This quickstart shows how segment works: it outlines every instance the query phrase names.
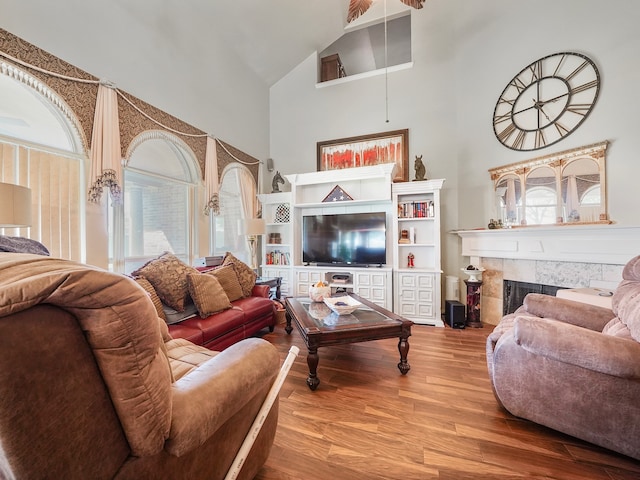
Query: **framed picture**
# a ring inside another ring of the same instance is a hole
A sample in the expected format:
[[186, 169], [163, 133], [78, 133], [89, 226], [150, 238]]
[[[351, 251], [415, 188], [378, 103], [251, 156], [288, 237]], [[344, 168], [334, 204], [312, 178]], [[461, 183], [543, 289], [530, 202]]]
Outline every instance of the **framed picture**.
[[396, 164], [393, 181], [398, 182], [408, 181], [408, 129], [405, 129], [374, 134], [351, 137], [317, 143], [317, 171], [322, 171], [390, 163]]

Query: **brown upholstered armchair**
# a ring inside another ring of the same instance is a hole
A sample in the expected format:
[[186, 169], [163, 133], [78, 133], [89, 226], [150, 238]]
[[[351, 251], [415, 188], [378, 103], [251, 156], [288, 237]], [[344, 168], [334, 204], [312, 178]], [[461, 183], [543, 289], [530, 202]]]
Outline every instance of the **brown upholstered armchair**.
[[[0, 432], [0, 459], [5, 458], [10, 471], [0, 471], [17, 478], [116, 479], [169, 478], [174, 479], [221, 479], [225, 475], [279, 371], [279, 355], [274, 347], [262, 339], [246, 339], [219, 353], [195, 345], [183, 339], [172, 339], [144, 290], [127, 277], [72, 262], [35, 255], [0, 253]], [[279, 406], [275, 403], [243, 467], [240, 478], [252, 479], [267, 459], [275, 434]]]
[[512, 414], [640, 460], [640, 257], [636, 257], [625, 266], [622, 281], [613, 296], [612, 310], [546, 295], [530, 294], [525, 297], [524, 305], [513, 314], [505, 316], [487, 339], [487, 363], [490, 377], [497, 400]]

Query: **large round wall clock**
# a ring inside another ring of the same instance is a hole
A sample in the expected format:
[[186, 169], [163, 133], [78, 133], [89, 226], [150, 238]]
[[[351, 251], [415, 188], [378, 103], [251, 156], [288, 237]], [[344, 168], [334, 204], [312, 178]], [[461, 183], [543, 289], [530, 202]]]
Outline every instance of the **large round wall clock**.
[[578, 53], [562, 52], [543, 57], [527, 66], [508, 83], [496, 104], [493, 119], [493, 126], [496, 137], [502, 144], [511, 149], [521, 151], [537, 150], [556, 143], [577, 129], [584, 121], [592, 110], [598, 97], [600, 86], [600, 75], [594, 62], [587, 57]]

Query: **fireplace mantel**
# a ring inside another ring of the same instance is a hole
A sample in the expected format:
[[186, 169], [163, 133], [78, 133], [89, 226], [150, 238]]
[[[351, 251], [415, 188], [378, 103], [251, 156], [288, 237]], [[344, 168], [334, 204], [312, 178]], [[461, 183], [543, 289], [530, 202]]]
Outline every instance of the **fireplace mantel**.
[[640, 227], [622, 226], [607, 224], [594, 224], [590, 225], [535, 226], [497, 229], [462, 230], [453, 231], [462, 238], [462, 255], [471, 257], [528, 260], [536, 260], [624, 265], [632, 258], [640, 254]]

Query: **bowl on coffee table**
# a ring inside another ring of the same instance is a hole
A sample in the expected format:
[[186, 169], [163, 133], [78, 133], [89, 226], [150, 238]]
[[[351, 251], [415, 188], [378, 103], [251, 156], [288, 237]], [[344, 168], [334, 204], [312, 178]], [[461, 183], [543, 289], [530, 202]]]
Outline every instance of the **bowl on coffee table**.
[[363, 304], [348, 295], [343, 296], [324, 298], [324, 303], [333, 311], [339, 315], [345, 315], [353, 313], [357, 309]]

